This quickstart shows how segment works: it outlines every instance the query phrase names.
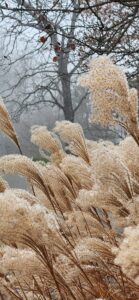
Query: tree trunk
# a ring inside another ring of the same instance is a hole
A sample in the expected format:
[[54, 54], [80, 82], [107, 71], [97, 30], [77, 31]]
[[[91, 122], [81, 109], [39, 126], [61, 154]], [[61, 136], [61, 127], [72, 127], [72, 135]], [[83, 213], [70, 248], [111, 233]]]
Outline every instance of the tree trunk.
[[64, 74], [61, 79], [62, 86], [63, 98], [64, 110], [63, 108], [65, 119], [70, 121], [73, 122], [74, 122], [74, 112], [72, 103], [71, 90], [70, 77], [67, 73], [66, 75]]
[[63, 109], [65, 120], [67, 120], [73, 122], [74, 122], [74, 111], [72, 101], [71, 91], [71, 87], [70, 74], [69, 75], [67, 67], [68, 63], [68, 58], [66, 57], [65, 56], [63, 60], [63, 57], [60, 62], [59, 67], [58, 74], [61, 81], [62, 92], [63, 96]]

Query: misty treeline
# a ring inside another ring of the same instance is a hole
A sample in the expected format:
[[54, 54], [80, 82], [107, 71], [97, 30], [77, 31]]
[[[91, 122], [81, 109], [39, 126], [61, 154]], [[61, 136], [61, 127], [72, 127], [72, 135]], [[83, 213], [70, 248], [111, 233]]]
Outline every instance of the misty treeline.
[[[106, 54], [111, 56], [113, 60], [124, 67], [132, 84], [137, 84], [138, 80], [139, 65], [138, 52], [138, 34], [139, 30], [138, 13], [139, 5], [138, 1], [134, 1], [74, 0], [35, 0], [31, 1], [27, 0], [2, 0], [0, 4], [0, 20], [1, 54], [0, 58], [1, 74], [1, 78], [6, 77], [6, 83], [0, 87], [2, 96], [6, 98], [8, 105], [12, 102], [14, 114], [17, 117], [29, 109], [37, 109], [41, 107], [57, 107], [61, 114], [66, 120], [75, 121], [77, 115], [80, 107], [87, 100], [88, 96], [87, 92], [78, 92], [77, 79], [78, 75], [86, 71], [89, 59], [94, 56]], [[81, 118], [82, 120], [84, 108], [81, 110]]]

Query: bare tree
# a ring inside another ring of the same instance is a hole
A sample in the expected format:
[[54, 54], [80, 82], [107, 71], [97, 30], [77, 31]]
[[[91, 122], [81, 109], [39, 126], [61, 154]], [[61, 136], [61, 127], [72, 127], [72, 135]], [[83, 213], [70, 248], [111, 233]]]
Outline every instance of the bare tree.
[[63, 111], [66, 120], [74, 121], [75, 114], [84, 100], [86, 95], [81, 95], [78, 101], [73, 101], [73, 91], [75, 88], [76, 79], [79, 74], [86, 71], [88, 59], [93, 55], [100, 55], [105, 54], [110, 55], [119, 63], [128, 67], [129, 75], [133, 77], [137, 76], [139, 70], [138, 68], [139, 60], [138, 62], [139, 45], [138, 41], [139, 33], [139, 12], [139, 1], [113, 1], [73, 0], [3, 0], [0, 5], [1, 31], [1, 40], [3, 40], [4, 53], [1, 58], [1, 66], [9, 72], [11, 68], [15, 67], [16, 71], [16, 82], [10, 81], [7, 86], [3, 91], [3, 95], [12, 97], [13, 92], [21, 86], [25, 88], [22, 92], [22, 98], [14, 100], [18, 114], [30, 107], [36, 107], [42, 103], [49, 103], [57, 107]]

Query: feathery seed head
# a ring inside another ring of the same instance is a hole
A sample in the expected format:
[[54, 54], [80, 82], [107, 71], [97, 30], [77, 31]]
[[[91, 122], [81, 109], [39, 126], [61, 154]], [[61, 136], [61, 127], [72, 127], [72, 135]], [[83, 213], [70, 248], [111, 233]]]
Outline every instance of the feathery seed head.
[[57, 121], [55, 126], [54, 131], [59, 134], [61, 139], [65, 142], [69, 144], [69, 149], [74, 155], [79, 156], [84, 159], [87, 163], [90, 163], [90, 160], [89, 155], [85, 141], [84, 133], [83, 132], [82, 128], [79, 124], [70, 122], [68, 121], [63, 121], [59, 122]]
[[130, 90], [127, 81], [126, 76], [118, 66], [114, 65], [112, 61], [106, 56], [99, 56], [90, 63], [90, 69], [87, 75], [82, 76], [80, 80], [81, 85], [88, 87], [91, 93], [92, 101], [92, 121], [101, 124], [105, 126], [110, 125], [115, 125], [117, 122], [125, 128], [134, 138], [139, 145], [139, 140], [138, 119], [137, 115], [138, 109], [138, 104], [137, 93], [135, 89]]
[[43, 149], [47, 151], [51, 154], [51, 160], [58, 165], [61, 161], [64, 156], [64, 151], [62, 150], [62, 146], [60, 142], [56, 136], [55, 137], [53, 136], [54, 134], [49, 132], [46, 126], [33, 126], [31, 129], [31, 141], [42, 149]]

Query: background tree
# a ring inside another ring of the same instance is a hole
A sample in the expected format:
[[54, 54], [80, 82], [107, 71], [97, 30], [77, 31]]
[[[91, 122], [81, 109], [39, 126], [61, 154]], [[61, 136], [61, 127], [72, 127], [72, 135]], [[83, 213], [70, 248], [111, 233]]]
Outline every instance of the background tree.
[[[75, 115], [87, 95], [82, 91], [80, 94], [78, 101], [74, 101], [77, 87], [77, 77], [81, 73], [86, 71], [88, 61], [91, 56], [96, 55], [109, 54], [118, 63], [128, 68], [128, 76], [131, 76], [134, 83], [139, 71], [138, 65], [139, 61], [138, 55], [139, 51], [139, 45], [138, 41], [139, 33], [139, 23], [138, 19], [139, 1], [124, 1], [64, 0], [7, 0], [3, 0], [0, 5], [1, 31], [2, 49], [5, 49], [1, 55], [1, 68], [12, 75], [5, 87], [1, 89], [2, 94], [14, 104], [14, 109], [17, 115], [31, 107], [36, 107], [48, 103], [53, 106], [57, 106], [64, 115], [67, 120], [74, 121]], [[14, 91], [20, 96], [14, 99]], [[15, 73], [13, 77], [13, 68]], [[22, 97], [21, 94], [21, 86], [22, 88]]]

